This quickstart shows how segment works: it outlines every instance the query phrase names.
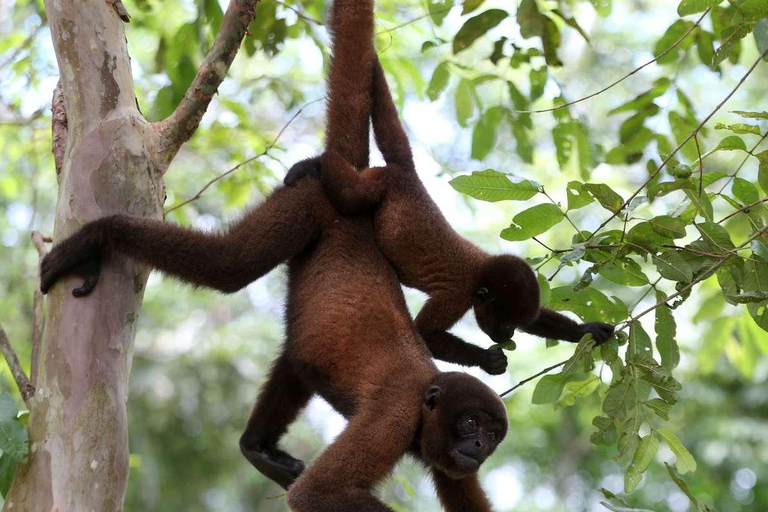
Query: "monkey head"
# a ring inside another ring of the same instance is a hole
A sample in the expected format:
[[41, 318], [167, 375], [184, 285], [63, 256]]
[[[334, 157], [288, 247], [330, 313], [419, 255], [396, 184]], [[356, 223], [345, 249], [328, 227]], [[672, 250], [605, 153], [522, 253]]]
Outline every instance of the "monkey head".
[[522, 259], [511, 255], [501, 255], [491, 257], [480, 272], [474, 297], [473, 310], [479, 326], [495, 343], [504, 343], [510, 340], [514, 334], [516, 328], [530, 324], [536, 319], [539, 311], [539, 288], [535, 274], [529, 265]]
[[458, 479], [474, 474], [489, 455], [493, 453], [507, 433], [508, 423], [506, 409], [503, 402], [496, 393], [478, 379], [470, 375], [458, 372], [447, 372], [438, 374], [431, 382], [426, 392], [422, 406], [420, 439], [418, 443], [420, 455], [425, 462], [441, 471], [451, 478]]

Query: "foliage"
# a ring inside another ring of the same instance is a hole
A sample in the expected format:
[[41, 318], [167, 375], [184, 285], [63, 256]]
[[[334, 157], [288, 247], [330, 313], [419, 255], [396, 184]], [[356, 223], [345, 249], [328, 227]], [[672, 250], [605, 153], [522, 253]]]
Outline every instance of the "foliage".
[[[423, 3], [377, 1], [380, 55], [400, 105], [428, 104], [445, 124], [431, 129], [453, 134], [450, 142], [429, 147], [453, 186], [479, 214], [473, 234], [495, 248], [510, 241], [531, 257], [549, 307], [589, 320], [619, 324], [619, 335], [598, 348], [588, 337], [575, 347], [560, 345], [527, 353], [521, 342], [510, 363], [512, 375], [527, 376], [548, 365], [543, 359], [569, 358], [561, 370], [508, 399], [512, 432], [516, 433], [489, 463], [488, 477], [513, 467], [529, 498], [542, 488], [555, 490], [558, 506], [535, 504], [541, 510], [565, 509], [575, 491], [564, 482], [579, 478], [584, 503], [604, 503], [610, 510], [659, 509], [657, 494], [683, 493], [698, 510], [739, 508], [751, 499], [756, 509], [768, 506], [768, 492], [757, 485], [738, 495], [733, 474], [746, 468], [768, 479], [760, 447], [768, 447], [765, 430], [765, 365], [768, 343], [768, 239], [765, 235], [768, 186], [767, 114], [759, 104], [766, 75], [763, 63], [741, 85], [738, 81], [768, 49], [768, 11], [761, 0], [650, 2], [641, 14], [634, 3], [615, 0], [525, 0], [509, 3], [487, 0], [432, 0]], [[279, 338], [280, 280], [272, 277], [230, 300], [183, 289], [164, 279], [151, 282], [138, 331], [130, 408], [132, 474], [126, 507], [130, 509], [237, 509], [284, 510], [278, 491], [258, 477], [239, 455], [235, 441]], [[248, 160], [196, 201], [169, 213], [169, 221], [212, 228], [273, 188], [286, 165], [315, 151], [322, 128], [321, 109], [308, 104], [322, 97], [322, 63], [327, 62], [324, 1], [263, 1], [232, 71], [199, 132], [168, 170], [168, 208], [194, 196], [206, 181]], [[36, 257], [27, 240], [29, 227], [51, 227], [56, 195], [45, 101], [31, 101], [32, 96], [48, 98], [57, 73], [41, 1], [17, 1], [0, 26], [0, 150], [4, 165], [0, 187], [0, 249], [9, 265], [0, 265], [0, 310], [23, 313], [1, 318], [12, 340], [27, 340]], [[214, 1], [172, 2], [137, 0], [125, 3], [134, 18], [127, 30], [140, 106], [149, 120], [163, 119], [183, 96], [221, 21], [222, 5]], [[419, 469], [405, 465], [384, 495], [399, 510], [426, 510], [435, 506], [418, 484]], [[309, 460], [324, 443], [304, 419], [284, 445]], [[0, 445], [0, 491], [27, 448]], [[651, 55], [656, 62], [630, 80], [616, 82], [645, 60], [637, 55]], [[273, 148], [270, 144], [295, 113], [302, 114]], [[734, 449], [716, 463], [710, 454], [722, 444]], [[505, 214], [504, 226], [498, 226], [491, 211]], [[435, 196], [449, 215], [451, 200]], [[8, 430], [19, 433], [15, 418]]]

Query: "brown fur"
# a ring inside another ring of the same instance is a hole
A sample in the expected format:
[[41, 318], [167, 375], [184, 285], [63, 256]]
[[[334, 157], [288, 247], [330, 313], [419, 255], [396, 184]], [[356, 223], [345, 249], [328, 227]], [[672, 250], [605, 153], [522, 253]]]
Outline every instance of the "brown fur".
[[[503, 403], [491, 390], [470, 375], [438, 373], [408, 313], [397, 276], [377, 246], [370, 217], [340, 217], [317, 182], [308, 181], [291, 188], [279, 189], [223, 234], [205, 233], [153, 220], [116, 216], [93, 221], [72, 237], [56, 245], [42, 264], [42, 289], [47, 292], [61, 277], [73, 273], [86, 276], [86, 283], [72, 291], [83, 297], [96, 287], [101, 260], [113, 254], [127, 255], [190, 283], [229, 292], [238, 290], [289, 258], [289, 293], [286, 316], [287, 340], [261, 392], [240, 444], [243, 453], [259, 470], [289, 489], [288, 504], [294, 511], [390, 511], [370, 491], [384, 478], [403, 454], [409, 451], [433, 469], [438, 493], [449, 512], [491, 510], [474, 472], [506, 434], [506, 413]], [[303, 464], [276, 447], [288, 425], [316, 392], [350, 420], [347, 429], [305, 472]], [[358, 152], [361, 129], [356, 140], [329, 141], [328, 149], [353, 160], [364, 160]], [[365, 3], [337, 0], [334, 8], [362, 9]], [[329, 118], [341, 104], [332, 100]], [[352, 33], [359, 25], [349, 24], [345, 30]], [[470, 416], [477, 427], [465, 427]], [[367, 11], [350, 11], [369, 16]]]
[[[560, 313], [539, 306], [539, 290], [534, 272], [522, 259], [509, 255], [490, 255], [456, 233], [450, 226], [430, 196], [416, 173], [408, 140], [393, 104], [381, 65], [377, 59], [374, 65], [373, 94], [373, 126], [377, 143], [387, 163], [386, 167], [365, 169], [360, 172], [351, 164], [333, 155], [333, 165], [325, 165], [329, 155], [299, 163], [286, 175], [286, 184], [292, 184], [302, 177], [320, 175], [329, 197], [344, 213], [355, 214], [375, 206], [374, 223], [378, 243], [397, 271], [403, 284], [427, 292], [429, 299], [416, 318], [418, 329], [433, 354], [440, 359], [456, 362], [486, 359], [489, 352], [460, 340], [448, 331], [469, 309], [473, 309], [480, 328], [497, 343], [507, 342], [518, 328], [538, 336], [576, 342], [585, 334], [591, 333], [599, 344], [613, 333], [613, 326], [601, 323], [578, 324]], [[502, 373], [506, 367], [505, 362], [492, 365], [488, 363], [480, 365], [493, 373]]]

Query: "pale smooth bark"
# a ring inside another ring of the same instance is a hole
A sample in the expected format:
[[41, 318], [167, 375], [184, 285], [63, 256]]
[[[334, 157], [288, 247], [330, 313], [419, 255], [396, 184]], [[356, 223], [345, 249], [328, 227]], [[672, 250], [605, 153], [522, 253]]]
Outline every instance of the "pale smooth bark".
[[[60, 72], [61, 93], [54, 96], [53, 146], [60, 188], [56, 214], [54, 244], [78, 230], [86, 222], [115, 213], [161, 219], [164, 194], [162, 175], [182, 143], [190, 138], [228, 68], [254, 15], [256, 0], [231, 0], [217, 40], [180, 108], [170, 119], [151, 126], [137, 109], [123, 23], [112, 2], [101, 0], [44, 0]], [[6, 511], [108, 512], [121, 510], [128, 477], [127, 391], [136, 325], [149, 270], [125, 258], [114, 257], [105, 262], [98, 285], [88, 298], [74, 298], [70, 291], [81, 283], [77, 278], [67, 278], [54, 287], [48, 297], [45, 329], [40, 349], [35, 394], [30, 401], [30, 461], [19, 467], [4, 505]]]

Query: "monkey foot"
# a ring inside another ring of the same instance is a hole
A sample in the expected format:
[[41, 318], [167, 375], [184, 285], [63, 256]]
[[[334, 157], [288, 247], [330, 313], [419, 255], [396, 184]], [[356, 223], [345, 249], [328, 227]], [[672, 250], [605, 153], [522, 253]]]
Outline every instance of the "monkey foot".
[[256, 448], [248, 448], [242, 447], [241, 450], [243, 454], [254, 467], [265, 476], [277, 483], [286, 490], [300, 475], [305, 470], [305, 463], [278, 449], [274, 448], [266, 449], [258, 447]]

